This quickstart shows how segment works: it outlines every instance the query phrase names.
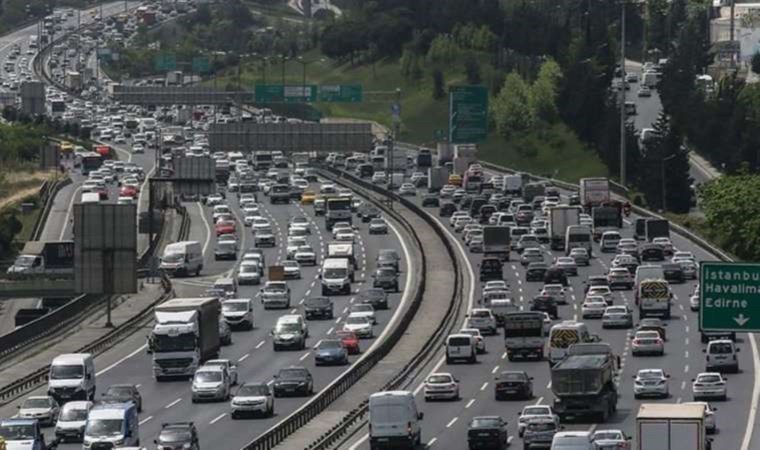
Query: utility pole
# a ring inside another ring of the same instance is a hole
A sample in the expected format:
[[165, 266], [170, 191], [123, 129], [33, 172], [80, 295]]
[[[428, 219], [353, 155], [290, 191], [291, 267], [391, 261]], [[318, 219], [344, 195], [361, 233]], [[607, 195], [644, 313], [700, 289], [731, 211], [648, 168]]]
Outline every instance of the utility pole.
[[626, 17], [626, 3], [622, 0], [621, 7], [621, 76], [622, 78], [620, 100], [620, 184], [626, 187], [626, 113], [625, 109], [626, 89], [625, 51], [626, 41], [626, 31], [625, 27]]
[[661, 189], [662, 200], [661, 204], [662, 206], [663, 212], [667, 212], [666, 188], [666, 177], [665, 164], [668, 160], [672, 159], [677, 155], [671, 155], [667, 157], [663, 157], [661, 165], [661, 180], [662, 184]]
[[[733, 47], [735, 39], [735, 0], [731, 0], [730, 11], [730, 42], [733, 50]], [[731, 67], [734, 68], [736, 67], [736, 60], [737, 56], [735, 51], [732, 51], [731, 60]]]

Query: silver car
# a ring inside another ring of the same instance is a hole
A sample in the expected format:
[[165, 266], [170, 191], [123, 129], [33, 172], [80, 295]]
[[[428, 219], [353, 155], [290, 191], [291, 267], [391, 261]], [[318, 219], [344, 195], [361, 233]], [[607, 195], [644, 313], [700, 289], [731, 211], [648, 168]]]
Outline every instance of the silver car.
[[577, 265], [590, 266], [590, 259], [588, 251], [584, 248], [574, 248], [570, 250], [569, 257], [573, 258]]
[[555, 266], [563, 270], [567, 276], [578, 276], [578, 265], [576, 260], [572, 257], [558, 257], [555, 262]]
[[53, 397], [49, 396], [29, 396], [19, 407], [17, 418], [30, 419], [35, 419], [39, 422], [41, 426], [51, 426], [55, 425], [59, 414], [59, 405]]
[[618, 306], [607, 306], [602, 317], [602, 328], [631, 328], [633, 325], [633, 315], [631, 310], [627, 306], [622, 305]]
[[634, 377], [634, 384], [633, 388], [634, 394], [634, 398], [638, 399], [649, 396], [660, 398], [667, 398], [669, 395], [669, 381], [670, 375], [665, 373], [662, 369], [641, 369]]
[[542, 250], [539, 248], [532, 247], [524, 249], [520, 258], [520, 262], [523, 266], [527, 266], [532, 262], [544, 262], [544, 258]]

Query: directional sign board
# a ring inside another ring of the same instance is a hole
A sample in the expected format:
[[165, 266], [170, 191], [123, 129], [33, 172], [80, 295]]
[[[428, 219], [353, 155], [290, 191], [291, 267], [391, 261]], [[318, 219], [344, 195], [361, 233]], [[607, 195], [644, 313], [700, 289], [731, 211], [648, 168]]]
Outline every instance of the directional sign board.
[[317, 85], [255, 85], [255, 98], [257, 103], [302, 103], [313, 102], [317, 100]]
[[449, 143], [471, 143], [480, 142], [486, 139], [488, 130], [488, 89], [483, 86], [455, 86], [450, 89], [449, 100], [449, 130], [450, 136]]
[[363, 90], [361, 85], [323, 85], [319, 87], [319, 101], [322, 102], [350, 103], [355, 103], [362, 102], [363, 98]]
[[760, 264], [731, 263], [727, 262], [702, 262], [700, 269], [700, 330], [707, 331], [760, 332]]
[[163, 53], [156, 55], [154, 62], [155, 69], [158, 71], [166, 71], [175, 70], [177, 65], [176, 61], [176, 57], [174, 54], [166, 53]]
[[196, 73], [202, 73], [204, 74], [210, 72], [210, 65], [208, 57], [194, 57], [192, 60], [192, 71]]

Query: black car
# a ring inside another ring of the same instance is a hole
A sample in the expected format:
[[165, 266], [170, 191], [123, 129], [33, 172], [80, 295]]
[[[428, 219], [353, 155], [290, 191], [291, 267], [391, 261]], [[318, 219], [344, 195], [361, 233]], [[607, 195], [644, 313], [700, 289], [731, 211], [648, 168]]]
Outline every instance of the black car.
[[533, 398], [533, 377], [531, 377], [524, 371], [503, 371], [495, 376], [494, 386], [495, 400], [503, 400], [507, 398], [528, 399]]
[[571, 194], [569, 198], [569, 205], [572, 206], [580, 205], [580, 195], [578, 194]]
[[304, 314], [306, 319], [310, 320], [315, 318], [332, 319], [334, 318], [333, 307], [332, 301], [326, 297], [315, 297], [311, 298], [307, 298], [304, 302]]
[[362, 222], [367, 223], [371, 221], [371, 219], [381, 217], [382, 213], [378, 208], [372, 205], [367, 205], [365, 204], [360, 207], [357, 213], [360, 218], [361, 216]]
[[667, 263], [661, 265], [664, 275], [665, 280], [671, 283], [686, 283], [686, 278], [682, 268], [680, 264], [672, 263]]
[[233, 242], [225, 241], [217, 243], [216, 247], [214, 251], [215, 260], [237, 260], [237, 245]]
[[399, 265], [400, 263], [400, 257], [395, 249], [381, 249], [378, 253], [376, 260], [377, 267], [390, 267], [394, 268], [397, 273], [400, 269]]
[[544, 284], [561, 284], [564, 286], [568, 286], [568, 280], [567, 275], [563, 269], [555, 266], [553, 266], [546, 270], [544, 277]]
[[489, 258], [491, 257], [483, 259], [480, 265], [480, 274], [479, 278], [481, 282], [489, 281], [494, 280], [503, 280], [503, 265], [502, 261], [498, 258]]
[[593, 275], [589, 276], [584, 284], [584, 293], [587, 293], [591, 287], [598, 286], [609, 286], [609, 282], [608, 278], [604, 275]]
[[374, 168], [372, 164], [366, 163], [365, 164], [361, 164], [357, 167], [356, 171], [359, 177], [362, 178], [366, 178], [371, 177], [374, 173]]
[[641, 261], [664, 261], [665, 257], [664, 251], [662, 247], [656, 244], [646, 244], [642, 246], [640, 253], [640, 257]]
[[142, 399], [137, 387], [132, 384], [116, 384], [110, 386], [106, 391], [102, 393], [102, 401], [108, 403], [123, 403], [131, 401], [136, 405], [138, 412], [142, 412]]
[[526, 275], [526, 281], [530, 282], [532, 281], [536, 281], [540, 282], [544, 280], [544, 276], [548, 270], [548, 266], [546, 264], [538, 262], [532, 262], [527, 266]]
[[502, 450], [507, 448], [509, 444], [509, 438], [507, 428], [507, 422], [498, 416], [476, 416], [470, 422], [467, 434], [468, 444], [469, 450], [491, 449]]
[[370, 288], [359, 294], [359, 303], [370, 304], [376, 309], [388, 309], [388, 296], [384, 289], [380, 288]]
[[381, 288], [387, 291], [399, 292], [398, 272], [392, 267], [380, 267], [372, 274], [373, 282], [373, 288]]
[[453, 213], [457, 211], [458, 209], [457, 205], [453, 203], [445, 203], [440, 206], [439, 212], [439, 216], [442, 217], [449, 217], [453, 215]]
[[535, 296], [531, 302], [530, 311], [546, 312], [553, 319], [555, 320], [559, 318], [558, 313], [557, 302], [555, 298], [551, 296], [547, 295], [539, 295]]
[[178, 422], [174, 423], [163, 423], [158, 438], [154, 440], [154, 443], [161, 448], [174, 450], [182, 449], [199, 450], [199, 443], [198, 434], [193, 422]]
[[422, 207], [438, 207], [440, 206], [440, 202], [439, 198], [437, 194], [424, 194], [422, 200]]
[[497, 210], [496, 206], [491, 204], [487, 204], [481, 206], [479, 210], [479, 222], [482, 224], [488, 224], [490, 218]]
[[275, 397], [280, 397], [285, 395], [302, 396], [307, 396], [313, 394], [313, 379], [308, 369], [298, 366], [293, 366], [280, 369], [277, 375], [275, 375], [275, 380], [273, 384], [273, 392]]

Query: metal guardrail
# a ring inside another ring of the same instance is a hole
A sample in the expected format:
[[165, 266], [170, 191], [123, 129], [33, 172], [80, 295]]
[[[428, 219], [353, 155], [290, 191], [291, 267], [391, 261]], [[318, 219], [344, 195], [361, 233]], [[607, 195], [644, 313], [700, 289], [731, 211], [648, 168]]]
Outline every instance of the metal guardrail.
[[43, 204], [43, 210], [35, 222], [31, 236], [31, 240], [35, 241], [40, 239], [46, 222], [54, 203], [54, 200], [58, 192], [64, 187], [71, 183], [71, 179], [67, 176], [65, 179], [54, 182], [46, 182], [40, 190], [39, 199]]
[[379, 207], [384, 209], [386, 214], [393, 217], [399, 223], [412, 238], [419, 249], [422, 259], [421, 264], [415, 266], [418, 284], [415, 288], [415, 294], [411, 305], [398, 324], [389, 335], [376, 349], [360, 358], [349, 370], [345, 372], [303, 406], [245, 446], [242, 450], [269, 450], [281, 443], [289, 436], [294, 433], [327, 408], [368, 372], [383, 358], [388, 354], [405, 332], [419, 307], [424, 293], [426, 280], [425, 275], [426, 260], [418, 234], [400, 214], [377, 202]]

